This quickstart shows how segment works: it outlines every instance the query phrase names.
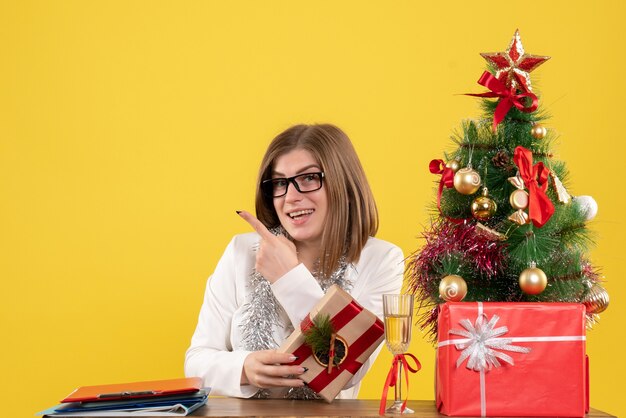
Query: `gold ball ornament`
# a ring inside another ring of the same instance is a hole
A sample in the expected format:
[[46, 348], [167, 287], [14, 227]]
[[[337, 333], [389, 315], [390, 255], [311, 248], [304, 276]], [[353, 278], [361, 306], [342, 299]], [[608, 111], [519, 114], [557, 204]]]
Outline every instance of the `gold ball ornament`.
[[609, 304], [609, 296], [607, 291], [603, 287], [596, 283], [588, 291], [583, 298], [582, 303], [585, 305], [587, 313], [598, 314], [606, 310]]
[[449, 275], [444, 277], [441, 281], [439, 285], [439, 293], [441, 298], [449, 302], [459, 302], [463, 300], [467, 293], [467, 285], [465, 281], [461, 276], [455, 275]]
[[454, 177], [454, 188], [460, 193], [466, 195], [471, 195], [475, 193], [480, 187], [481, 181], [480, 174], [471, 168], [467, 167], [466, 168], [462, 168], [457, 171]]
[[490, 218], [495, 214], [497, 210], [497, 206], [496, 202], [491, 199], [488, 195], [488, 191], [486, 187], [484, 187], [482, 195], [474, 200], [471, 205], [471, 211], [475, 219], [480, 220], [486, 220]]
[[531, 135], [536, 139], [542, 139], [546, 136], [547, 132], [547, 129], [543, 126], [539, 124], [534, 124], [531, 129]]
[[446, 167], [451, 169], [452, 171], [456, 173], [460, 168], [460, 164], [458, 160], [451, 160], [446, 163]]
[[521, 289], [525, 294], [532, 295], [536, 295], [542, 293], [545, 289], [547, 285], [547, 277], [545, 273], [540, 269], [532, 265], [531, 267], [526, 269], [522, 271], [519, 277], [519, 285]]

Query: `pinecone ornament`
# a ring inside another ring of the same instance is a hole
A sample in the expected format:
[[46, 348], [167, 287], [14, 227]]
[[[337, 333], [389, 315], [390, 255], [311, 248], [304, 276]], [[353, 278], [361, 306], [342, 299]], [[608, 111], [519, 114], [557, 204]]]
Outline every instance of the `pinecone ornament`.
[[500, 150], [493, 156], [492, 161], [494, 167], [498, 168], [503, 169], [507, 168], [510, 164], [511, 159], [507, 151], [501, 150]]

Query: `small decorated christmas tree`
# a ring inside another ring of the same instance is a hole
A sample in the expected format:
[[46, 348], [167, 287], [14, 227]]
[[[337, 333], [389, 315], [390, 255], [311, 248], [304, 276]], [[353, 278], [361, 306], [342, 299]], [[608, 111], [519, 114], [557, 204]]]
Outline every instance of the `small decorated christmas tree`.
[[538, 105], [539, 101], [531, 85], [530, 73], [550, 57], [525, 54], [518, 30], [505, 52], [480, 54], [488, 61], [490, 72], [485, 71], [477, 82], [489, 90], [484, 93], [469, 95], [483, 98], [483, 118], [463, 122], [461, 130], [453, 138], [458, 148], [443, 158], [430, 162], [430, 171], [440, 176], [437, 194], [437, 211], [432, 220], [430, 229], [423, 233], [425, 245], [410, 258], [408, 273], [412, 290], [420, 301], [422, 310], [421, 325], [436, 339], [438, 304], [444, 301], [555, 302], [583, 302], [586, 307], [589, 326], [597, 320], [597, 314], [608, 306], [608, 295], [601, 285], [601, 277], [588, 258], [589, 249], [593, 243], [587, 224], [597, 214], [597, 205], [591, 196], [572, 197], [567, 190], [567, 169], [564, 163], [553, 158], [552, 147], [556, 134], [542, 125], [545, 117]]

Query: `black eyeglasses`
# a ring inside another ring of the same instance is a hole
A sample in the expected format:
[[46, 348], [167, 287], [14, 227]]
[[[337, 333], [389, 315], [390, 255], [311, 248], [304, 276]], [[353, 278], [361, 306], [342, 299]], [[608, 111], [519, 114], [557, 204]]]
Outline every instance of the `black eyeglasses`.
[[301, 193], [306, 193], [315, 191], [321, 189], [324, 176], [324, 172], [316, 172], [312, 173], [307, 173], [287, 178], [275, 178], [262, 181], [261, 186], [264, 195], [271, 197], [279, 197], [284, 196], [287, 192], [289, 184], [293, 184], [297, 191]]

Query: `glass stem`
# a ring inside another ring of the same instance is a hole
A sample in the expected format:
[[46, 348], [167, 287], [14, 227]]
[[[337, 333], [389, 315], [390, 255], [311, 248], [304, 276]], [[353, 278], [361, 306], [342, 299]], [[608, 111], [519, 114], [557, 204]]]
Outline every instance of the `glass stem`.
[[402, 362], [399, 362], [398, 365], [396, 380], [396, 384], [394, 388], [395, 390], [395, 402], [402, 402], [402, 389], [401, 387], [402, 383], [401, 379], [402, 375], [402, 369], [403, 365]]

